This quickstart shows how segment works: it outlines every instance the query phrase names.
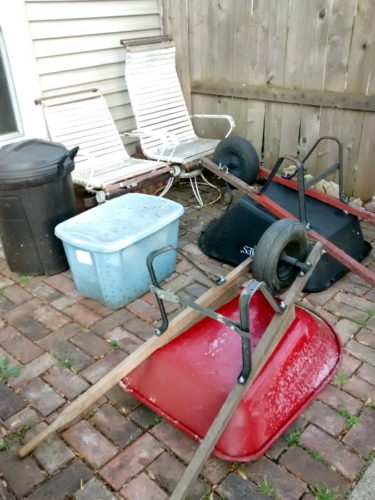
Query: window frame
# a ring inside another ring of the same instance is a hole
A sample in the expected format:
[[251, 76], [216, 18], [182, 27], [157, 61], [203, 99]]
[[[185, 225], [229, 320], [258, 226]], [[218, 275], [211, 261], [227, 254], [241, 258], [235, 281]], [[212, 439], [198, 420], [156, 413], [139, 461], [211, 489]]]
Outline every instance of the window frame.
[[13, 89], [15, 93], [15, 100], [18, 106], [20, 133], [13, 137], [0, 136], [0, 147], [12, 142], [30, 138], [48, 138], [48, 135], [42, 111], [34, 102], [41, 94], [37, 69], [29, 23], [26, 14], [26, 0], [13, 0], [9, 2], [0, 2], [0, 27], [10, 72], [13, 83]]
[[0, 51], [9, 93], [10, 101], [14, 115], [14, 118], [16, 126], [16, 131], [2, 134], [0, 132], [0, 143], [3, 142], [18, 138], [24, 134], [23, 126], [20, 113], [17, 96], [13, 80], [13, 77], [5, 43], [3, 32], [0, 25]]

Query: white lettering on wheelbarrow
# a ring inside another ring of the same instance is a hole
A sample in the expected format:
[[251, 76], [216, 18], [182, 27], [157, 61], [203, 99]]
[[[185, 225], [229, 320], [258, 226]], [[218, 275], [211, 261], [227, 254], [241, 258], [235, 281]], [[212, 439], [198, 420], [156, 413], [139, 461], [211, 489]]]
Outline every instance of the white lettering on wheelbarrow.
[[245, 254], [250, 256], [253, 257], [255, 252], [255, 249], [256, 248], [245, 245], [244, 245], [242, 249], [240, 251], [241, 254]]

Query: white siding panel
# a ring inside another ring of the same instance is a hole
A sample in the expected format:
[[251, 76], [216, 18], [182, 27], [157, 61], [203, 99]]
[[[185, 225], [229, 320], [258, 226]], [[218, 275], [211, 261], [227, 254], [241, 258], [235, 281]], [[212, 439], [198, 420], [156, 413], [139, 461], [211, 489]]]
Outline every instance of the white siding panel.
[[31, 35], [34, 40], [40, 39], [66, 37], [76, 36], [95, 35], [135, 30], [150, 29], [155, 29], [160, 23], [160, 19], [158, 15], [148, 15], [146, 16], [112, 17], [97, 19], [66, 20], [50, 21], [34, 21], [30, 23]]
[[[45, 96], [90, 88], [98, 88], [103, 92], [116, 124], [120, 132], [132, 130], [135, 126], [124, 77], [125, 50], [120, 46], [120, 39], [149, 37], [161, 35], [161, 22], [158, 0], [25, 0], [31, 35], [33, 42], [42, 93]], [[128, 138], [124, 141], [130, 145], [134, 143], [134, 138]]]
[[95, 83], [105, 79], [118, 77], [119, 78], [124, 77], [124, 64], [111, 64], [113, 65], [100, 66], [96, 66], [88, 68], [84, 68], [77, 71], [67, 71], [59, 73], [53, 73], [40, 76], [40, 79], [42, 91], [53, 90], [58, 90], [63, 94], [64, 89], [69, 92], [71, 86], [88, 84], [86, 88], [101, 87]]
[[103, 50], [93, 52], [62, 55], [49, 57], [39, 58], [37, 64], [38, 70], [40, 75], [51, 73], [62, 72], [104, 65], [122, 63], [123, 61], [123, 49], [119, 47], [115, 49]]
[[68, 2], [64, 1], [56, 2], [27, 2], [27, 12], [29, 21], [37, 21], [66, 20], [68, 11], [70, 19], [77, 19], [98, 18], [113, 17], [117, 16], [124, 17], [131, 15], [142, 15], [151, 14], [158, 15], [158, 6], [156, 2], [152, 0], [147, 0], [141, 1], [137, 0], [120, 2], [115, 0], [100, 0], [88, 2], [80, 1]]
[[[110, 97], [112, 92], [119, 92], [119, 94], [123, 96], [123, 99], [128, 99], [126, 90], [125, 81], [122, 74], [120, 77], [107, 79], [97, 80], [91, 84], [90, 86], [86, 80], [83, 84], [70, 85], [68, 91], [73, 92], [83, 90], [90, 88], [99, 88], [102, 93], [106, 95], [106, 99]], [[46, 96], [57, 94], [56, 89], [43, 90], [43, 95]], [[59, 93], [63, 93], [61, 90]]]
[[160, 29], [158, 26], [152, 29], [134, 30], [132, 25], [130, 30], [117, 33], [100, 34], [99, 38], [96, 34], [92, 35], [65, 38], [43, 39], [34, 41], [34, 53], [37, 58], [68, 54], [81, 53], [114, 48], [118, 48], [120, 39], [132, 38], [151, 37], [160, 35]]

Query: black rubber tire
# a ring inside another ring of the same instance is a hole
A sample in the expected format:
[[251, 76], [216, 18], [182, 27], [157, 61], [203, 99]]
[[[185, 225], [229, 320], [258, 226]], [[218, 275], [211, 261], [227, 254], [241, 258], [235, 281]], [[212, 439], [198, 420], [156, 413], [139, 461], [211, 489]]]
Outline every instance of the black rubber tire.
[[214, 152], [214, 162], [219, 165], [227, 165], [229, 172], [250, 185], [254, 183], [257, 177], [259, 170], [259, 158], [256, 151], [250, 142], [245, 138], [237, 136], [231, 136], [222, 140], [217, 146]]
[[252, 273], [254, 278], [259, 281], [264, 281], [272, 294], [277, 295], [282, 293], [289, 288], [297, 276], [299, 272], [298, 268], [279, 259], [284, 252], [289, 256], [294, 257], [301, 261], [305, 262], [308, 251], [308, 245], [307, 232], [305, 227], [301, 222], [291, 219], [280, 219], [274, 223], [264, 232], [255, 249], [254, 259], [252, 265]]

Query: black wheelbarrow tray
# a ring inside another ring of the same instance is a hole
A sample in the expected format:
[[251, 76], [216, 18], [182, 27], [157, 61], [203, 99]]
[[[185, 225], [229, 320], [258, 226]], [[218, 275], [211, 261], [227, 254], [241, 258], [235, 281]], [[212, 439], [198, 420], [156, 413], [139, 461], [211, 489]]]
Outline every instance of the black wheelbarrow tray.
[[[364, 241], [358, 219], [374, 223], [375, 215], [367, 210], [349, 205], [343, 193], [343, 184], [342, 145], [337, 138], [327, 136], [319, 138], [303, 160], [287, 155], [280, 157], [271, 172], [260, 168], [259, 175], [267, 179], [261, 190], [249, 185], [231, 173], [225, 165], [220, 166], [206, 157], [201, 160], [202, 166], [214, 173], [232, 186], [240, 190], [245, 196], [239, 200], [219, 219], [210, 223], [202, 232], [199, 239], [199, 246], [207, 255], [236, 265], [245, 258], [247, 253], [251, 255], [262, 233], [278, 218], [291, 218], [298, 219], [306, 225], [310, 239], [323, 243], [326, 252], [304, 291], [318, 291], [323, 290], [350, 270], [354, 272], [371, 285], [375, 286], [375, 273], [361, 264], [361, 260], [369, 254], [372, 246]], [[304, 181], [304, 163], [322, 140], [332, 140], [338, 144], [338, 162], [308, 181]], [[333, 174], [337, 169], [339, 173], [339, 199], [311, 188], [320, 180]], [[285, 160], [295, 165], [298, 182], [290, 178], [285, 178], [275, 175]], [[246, 239], [250, 239], [250, 244], [246, 245]]]

